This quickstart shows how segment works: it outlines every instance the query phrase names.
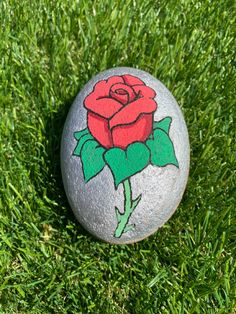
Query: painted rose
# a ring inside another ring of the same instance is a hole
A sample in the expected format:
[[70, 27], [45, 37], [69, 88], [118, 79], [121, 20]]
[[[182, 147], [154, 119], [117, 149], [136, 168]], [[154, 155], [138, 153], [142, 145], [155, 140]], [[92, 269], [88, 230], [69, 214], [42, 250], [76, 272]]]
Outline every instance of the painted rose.
[[149, 136], [152, 131], [153, 123], [153, 114], [157, 108], [157, 105], [154, 99], [156, 95], [154, 90], [146, 85], [143, 81], [136, 77], [131, 75], [124, 75], [120, 76], [111, 76], [106, 80], [102, 80], [96, 83], [92, 92], [85, 98], [84, 103], [85, 108], [88, 110], [88, 127], [92, 135], [100, 144], [106, 148], [117, 147], [124, 149], [130, 144], [137, 141], [144, 142]]

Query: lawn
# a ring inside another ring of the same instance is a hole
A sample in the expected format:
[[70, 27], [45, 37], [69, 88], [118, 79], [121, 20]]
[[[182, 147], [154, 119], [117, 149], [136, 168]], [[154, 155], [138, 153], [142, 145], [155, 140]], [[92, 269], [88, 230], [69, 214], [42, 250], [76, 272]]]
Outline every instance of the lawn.
[[[236, 240], [235, 190], [236, 182], [236, 148], [235, 139], [236, 99], [235, 95], [236, 75], [235, 43], [236, 29], [236, 9], [234, 0], [205, 1], [185, 0], [154, 1], [144, 0], [111, 1], [105, 0], [61, 0], [53, 1], [1, 0], [0, 5], [0, 229], [0, 313], [118, 313], [167, 313], [236, 313], [236, 276], [235, 272]], [[160, 80], [172, 91], [184, 114], [189, 132], [191, 148], [191, 163], [189, 180], [182, 202], [174, 215], [158, 232], [141, 242], [131, 245], [109, 245], [93, 238], [78, 224], [67, 202], [61, 179], [59, 157], [61, 133], [66, 116], [75, 96], [92, 76], [113, 66], [128, 66], [145, 70]]]

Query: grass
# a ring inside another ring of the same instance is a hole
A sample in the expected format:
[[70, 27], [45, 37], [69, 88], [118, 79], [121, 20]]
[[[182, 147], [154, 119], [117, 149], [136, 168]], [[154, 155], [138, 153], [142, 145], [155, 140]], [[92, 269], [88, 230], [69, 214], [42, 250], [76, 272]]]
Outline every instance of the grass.
[[[141, 0], [113, 1], [67, 0], [49, 1], [45, 0], [29, 1], [5, 0], [0, 3], [0, 192], [0, 313], [171, 313], [236, 313], [236, 277], [235, 273], [236, 237], [235, 193], [236, 179], [236, 155], [235, 132], [236, 106], [235, 88], [236, 78], [235, 43], [235, 2], [229, 0], [209, 1], [181, 0], [157, 1]], [[181, 205], [169, 222], [155, 234], [142, 242], [133, 245], [113, 246], [96, 240], [81, 228], [74, 218], [65, 196], [60, 176], [59, 153], [60, 136], [65, 118], [73, 99], [86, 82], [95, 74], [108, 68], [121, 65], [135, 67], [145, 70], [161, 80], [173, 93], [182, 108], [188, 126], [191, 145], [191, 167], [188, 185]]]

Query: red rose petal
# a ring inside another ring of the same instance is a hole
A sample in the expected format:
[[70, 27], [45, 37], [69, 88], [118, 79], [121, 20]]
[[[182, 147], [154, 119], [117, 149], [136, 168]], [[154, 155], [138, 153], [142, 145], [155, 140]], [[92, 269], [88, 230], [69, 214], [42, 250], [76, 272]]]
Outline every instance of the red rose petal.
[[86, 98], [84, 102], [85, 108], [92, 111], [105, 118], [109, 118], [116, 113], [119, 109], [123, 107], [121, 103], [120, 103], [114, 99], [110, 98], [106, 98], [96, 99], [96, 95], [94, 94], [90, 94], [89, 97]]
[[121, 107], [122, 109], [122, 104], [117, 101], [114, 99], [109, 98], [109, 93], [111, 86], [117, 83], [122, 83], [124, 82], [122, 77], [120, 76], [114, 76], [106, 80], [99, 81], [95, 86], [93, 92], [92, 92], [85, 98], [84, 103], [85, 108], [94, 112], [103, 117], [108, 118], [115, 114]]
[[117, 83], [112, 86], [110, 90], [110, 96], [115, 99], [119, 101], [123, 104], [126, 104], [133, 101], [136, 97], [136, 95], [132, 87], [129, 86], [121, 83]]
[[112, 86], [113, 85], [119, 83], [124, 83], [122, 76], [112, 76], [106, 80], [102, 80], [95, 84], [93, 93], [94, 92], [97, 96], [97, 98], [106, 97], [110, 96], [109, 95], [110, 89]]
[[90, 132], [97, 141], [102, 145], [107, 148], [109, 148], [113, 146], [111, 134], [108, 124], [108, 120], [105, 119], [91, 112], [88, 112], [87, 122]]
[[122, 75], [122, 76], [124, 80], [125, 84], [127, 84], [131, 86], [136, 85], [145, 85], [145, 83], [143, 81], [136, 77], [128, 74], [126, 75]]
[[132, 123], [143, 113], [152, 113], [156, 110], [157, 106], [156, 102], [152, 99], [148, 98], [140, 98], [131, 103], [124, 107], [119, 111], [111, 118], [109, 123], [110, 129], [118, 125], [126, 125]]
[[137, 86], [133, 86], [133, 89], [138, 96], [139, 94], [139, 97], [154, 98], [156, 95], [155, 91], [151, 88], [147, 86], [143, 85], [135, 85]]
[[142, 114], [134, 123], [126, 125], [118, 126], [113, 128], [112, 133], [113, 143], [115, 147], [119, 147], [123, 149], [124, 149], [130, 144], [134, 142], [140, 141], [143, 142], [147, 139], [150, 134], [152, 130], [153, 118], [153, 114]]

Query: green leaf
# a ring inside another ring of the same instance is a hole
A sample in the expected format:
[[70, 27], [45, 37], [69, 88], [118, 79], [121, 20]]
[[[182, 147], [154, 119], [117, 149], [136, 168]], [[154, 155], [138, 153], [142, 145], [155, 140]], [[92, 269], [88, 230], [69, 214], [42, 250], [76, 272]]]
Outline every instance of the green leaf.
[[154, 121], [153, 128], [154, 130], [158, 128], [164, 131], [168, 134], [169, 132], [170, 127], [172, 120], [172, 118], [170, 117], [165, 117], [165, 118], [157, 122], [158, 121]]
[[84, 135], [89, 134], [89, 131], [87, 127], [86, 129], [85, 129], [78, 131], [74, 132], [74, 136], [76, 140], [80, 140], [80, 138]]
[[105, 160], [111, 171], [113, 175], [114, 179], [115, 187], [116, 187], [123, 181], [128, 178], [144, 169], [149, 163], [150, 156], [150, 152], [148, 148], [142, 143], [136, 142], [128, 146], [126, 150], [123, 150], [119, 148], [112, 148], [107, 151], [104, 155]]
[[159, 128], [154, 131], [154, 139], [150, 139], [146, 141], [146, 144], [149, 148], [151, 152], [151, 164], [156, 166], [163, 167], [169, 164], [175, 165], [176, 167], [180, 167], [179, 166], [175, 153], [173, 144], [169, 136], [166, 132]]
[[81, 156], [81, 151], [83, 146], [86, 142], [90, 140], [94, 140], [94, 138], [89, 132], [88, 134], [82, 135], [79, 139], [77, 143], [76, 147], [73, 153], [73, 155], [75, 155], [79, 157]]
[[85, 182], [87, 182], [98, 174], [104, 168], [105, 164], [103, 157], [105, 150], [104, 148], [100, 146], [98, 142], [94, 140], [89, 140], [84, 143], [81, 153], [81, 158], [83, 169], [83, 171]]

